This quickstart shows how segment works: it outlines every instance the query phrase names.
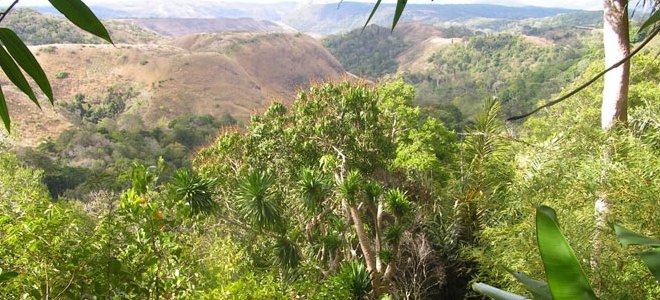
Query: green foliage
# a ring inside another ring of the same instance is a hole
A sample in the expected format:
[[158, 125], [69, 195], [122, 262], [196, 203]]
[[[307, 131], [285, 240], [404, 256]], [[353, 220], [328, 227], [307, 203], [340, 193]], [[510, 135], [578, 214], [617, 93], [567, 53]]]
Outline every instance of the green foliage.
[[[218, 202], [228, 208], [221, 220], [231, 228], [235, 238], [252, 251], [253, 265], [281, 273], [280, 282], [290, 288], [327, 277], [321, 289], [313, 294], [320, 297], [341, 299], [352, 293], [341, 282], [330, 279], [341, 273], [339, 264], [356, 259], [350, 254], [352, 245], [378, 244], [379, 249], [359, 248], [358, 261], [367, 259], [367, 253], [372, 253], [387, 266], [398, 263], [398, 251], [402, 234], [411, 229], [416, 209], [431, 209], [430, 197], [441, 193], [449, 176], [455, 148], [450, 145], [456, 138], [433, 118], [421, 118], [419, 110], [411, 105], [415, 91], [401, 82], [375, 87], [349, 82], [316, 86], [299, 94], [298, 99], [289, 109], [280, 104], [274, 104], [262, 115], [253, 117], [251, 124], [243, 133], [225, 133], [210, 147], [203, 150], [196, 156], [195, 165], [204, 176], [218, 180]], [[397, 160], [399, 149], [405, 149], [406, 158]], [[415, 145], [417, 139], [429, 141], [428, 145]], [[385, 185], [392, 190], [383, 194]], [[271, 263], [267, 257], [275, 257]], [[418, 183], [417, 178], [426, 178]]]
[[357, 75], [375, 79], [379, 78], [383, 75], [396, 72], [399, 67], [395, 57], [410, 47], [401, 37], [391, 34], [389, 30], [379, 26], [373, 25], [364, 28], [364, 30], [354, 30], [345, 34], [327, 37], [323, 41], [324, 46], [339, 60], [346, 70]]
[[545, 206], [537, 206], [536, 223], [537, 241], [549, 287], [554, 299], [597, 299], [584, 272], [573, 250], [566, 240], [560, 229], [556, 214], [554, 210]]
[[[571, 247], [567, 242], [559, 227], [555, 210], [546, 206], [539, 206], [536, 210], [536, 222], [537, 242], [546, 273], [548, 283], [532, 279], [520, 272], [509, 271], [532, 294], [534, 299], [540, 300], [559, 299], [597, 299], [583, 270]], [[655, 247], [660, 246], [660, 242], [650, 238], [630, 231], [615, 223], [614, 227], [618, 240], [624, 245], [651, 245]], [[520, 295], [512, 294], [482, 283], [475, 283], [472, 288], [477, 292], [495, 299], [526, 299]], [[651, 251], [640, 254], [646, 261], [651, 270], [657, 278], [659, 252]]]
[[238, 208], [242, 215], [248, 223], [259, 229], [276, 230], [280, 228], [282, 224], [281, 214], [282, 214], [279, 202], [278, 196], [274, 191], [273, 187], [274, 181], [274, 177], [263, 172], [255, 171], [248, 175], [239, 182], [238, 193]]
[[64, 103], [61, 105], [66, 110], [79, 116], [81, 120], [97, 124], [104, 119], [114, 119], [126, 110], [128, 101], [136, 97], [137, 93], [131, 88], [126, 89], [118, 88], [108, 88], [106, 96], [103, 100], [88, 102], [84, 94], [77, 94], [74, 98], [74, 102]]
[[[8, 28], [15, 32], [27, 45], [71, 44], [96, 44], [107, 43], [103, 39], [89, 34], [73, 25], [64, 18], [43, 14], [29, 8], [15, 8], [7, 16], [3, 22], [3, 26]], [[150, 42], [157, 38], [156, 34], [140, 27], [125, 22], [103, 20], [115, 43]], [[41, 48], [42, 51], [47, 48]]]
[[[132, 103], [136, 96], [131, 89], [114, 88], [110, 90], [100, 106], [88, 103], [81, 94], [74, 103], [65, 104], [68, 108], [88, 116], [91, 121], [83, 120], [79, 126], [66, 130], [55, 140], [50, 139], [44, 141], [34, 149], [18, 149], [18, 156], [32, 166], [44, 170], [44, 181], [54, 197], [66, 195], [72, 198], [86, 198], [89, 193], [97, 189], [105, 189], [118, 191], [125, 186], [116, 179], [120, 173], [130, 169], [135, 159], [145, 164], [156, 164], [161, 157], [175, 169], [188, 166], [187, 158], [193, 150], [214, 138], [220, 127], [235, 124], [235, 120], [229, 115], [218, 118], [207, 116], [185, 115], [172, 119], [170, 128], [156, 127], [147, 127], [139, 115], [128, 112], [121, 113], [128, 103]], [[170, 170], [165, 176], [172, 175]]]
[[[630, 124], [648, 124], [648, 126], [621, 128], [606, 134], [599, 129], [602, 82], [598, 83], [586, 90], [569, 104], [562, 104], [528, 121], [519, 129], [517, 138], [523, 139], [524, 143], [513, 142], [512, 146], [515, 153], [508, 158], [500, 156], [497, 160], [502, 164], [515, 166], [516, 172], [509, 185], [503, 188], [500, 201], [490, 202], [489, 213], [483, 216], [483, 229], [479, 235], [479, 244], [465, 252], [479, 261], [487, 282], [510, 291], [520, 292], [520, 288], [502, 270], [501, 266], [524, 271], [534, 278], [543, 278], [541, 260], [530, 246], [534, 245], [532, 207], [543, 204], [555, 207], [558, 218], [572, 221], [563, 223], [563, 233], [570, 242], [577, 257], [588, 258], [597, 255], [600, 261], [598, 269], [587, 268], [583, 262], [584, 270], [598, 296], [604, 299], [653, 299], [658, 297], [660, 290], [642, 262], [630, 259], [632, 251], [619, 246], [613, 234], [607, 231], [603, 233], [599, 253], [595, 253], [591, 241], [585, 241], [585, 237], [592, 237], [594, 228], [593, 207], [595, 199], [601, 195], [606, 195], [610, 205], [612, 220], [625, 224], [635, 224], [634, 230], [646, 234], [658, 232], [657, 196], [659, 183], [656, 174], [660, 165], [657, 148], [653, 143], [654, 124], [643, 120], [658, 108], [657, 85], [658, 62], [641, 55], [633, 60], [631, 83], [631, 112], [629, 116]], [[601, 159], [607, 149], [614, 149], [607, 164]], [[597, 72], [599, 65], [593, 65], [584, 76], [588, 77]]]
[[429, 59], [433, 67], [425, 74], [409, 74], [407, 79], [417, 86], [429, 80], [433, 97], [453, 104], [460, 108], [463, 114], [471, 117], [477, 110], [477, 105], [492, 95], [496, 95], [501, 100], [504, 116], [511, 116], [527, 110], [535, 105], [538, 100], [547, 98], [556, 93], [566, 84], [572, 82], [581, 71], [579, 63], [590, 51], [586, 45], [588, 40], [568, 47], [559, 45], [541, 46], [525, 41], [522, 37], [509, 34], [490, 34], [470, 37], [465, 44], [455, 44], [437, 52]]
[[355, 299], [358, 300], [367, 298], [372, 289], [370, 272], [366, 269], [365, 265], [357, 261], [351, 261], [344, 264], [341, 268], [338, 274], [338, 278], [341, 282], [343, 287], [347, 288], [351, 295], [351, 299]]
[[213, 212], [217, 209], [217, 205], [212, 198], [213, 194], [213, 189], [214, 181], [207, 178], [203, 178], [187, 169], [178, 169], [173, 176], [173, 185], [175, 193], [179, 197], [189, 205], [192, 214], [209, 214]]
[[645, 263], [660, 285], [660, 241], [639, 234], [626, 229], [620, 225], [615, 223], [613, 226], [618, 240], [623, 246], [636, 245], [647, 246], [651, 246], [652, 249], [638, 254]]
[[55, 77], [58, 79], [64, 79], [68, 78], [69, 74], [68, 72], [60, 72], [56, 73]]

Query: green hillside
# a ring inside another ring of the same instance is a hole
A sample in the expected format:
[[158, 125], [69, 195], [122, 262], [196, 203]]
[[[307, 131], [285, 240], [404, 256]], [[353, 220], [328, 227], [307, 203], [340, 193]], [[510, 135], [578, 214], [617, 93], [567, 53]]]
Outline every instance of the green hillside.
[[[66, 20], [62, 18], [40, 13], [31, 9], [16, 9], [9, 14], [2, 25], [15, 31], [23, 40], [27, 45], [37, 45], [61, 43], [84, 44], [100, 44], [104, 42], [101, 39], [93, 36], [79, 29]], [[128, 23], [114, 21], [104, 22], [113, 38], [116, 43], [142, 43], [151, 42], [158, 39], [158, 35], [152, 32], [135, 25]]]
[[[461, 27], [438, 28], [439, 32], [421, 38], [414, 44], [406, 42], [402, 37], [405, 33], [391, 34], [387, 28], [374, 25], [367, 28], [364, 33], [359, 30], [326, 38], [324, 44], [350, 72], [373, 79], [389, 74], [393, 76], [400, 76], [418, 89], [417, 102], [423, 105], [441, 103], [458, 107], [463, 114], [469, 118], [473, 117], [484, 99], [495, 96], [502, 102], [502, 110], [505, 116], [513, 116], [529, 110], [541, 99], [547, 99], [560, 91], [562, 87], [571, 82], [581, 73], [596, 52], [597, 34], [588, 30], [561, 28], [563, 35], [555, 38], [551, 29], [537, 31], [537, 37], [524, 36], [519, 33], [486, 33]], [[430, 41], [446, 37], [461, 37], [462, 40], [447, 41], [444, 46], [433, 46]], [[411, 58], [409, 52], [421, 47], [433, 47], [430, 56], [420, 50], [421, 56]], [[399, 30], [409, 25], [404, 24]]]

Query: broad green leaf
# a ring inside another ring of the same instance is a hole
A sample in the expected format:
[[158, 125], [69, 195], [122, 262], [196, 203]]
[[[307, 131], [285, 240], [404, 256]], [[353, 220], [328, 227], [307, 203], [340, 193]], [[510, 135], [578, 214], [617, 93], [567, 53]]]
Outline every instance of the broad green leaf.
[[656, 248], [639, 254], [660, 285], [660, 248]]
[[36, 105], [40, 107], [37, 98], [29, 84], [27, 80], [13, 59], [10, 55], [4, 48], [5, 47], [0, 47], [0, 66], [11, 82], [15, 85], [33, 101]]
[[86, 31], [111, 43], [113, 43], [109, 34], [104, 26], [89, 8], [89, 7], [80, 0], [48, 0], [51, 4], [69, 20], [78, 27]]
[[0, 40], [13, 58], [18, 64], [37, 84], [52, 104], [54, 100], [53, 92], [47, 76], [40, 65], [26, 45], [21, 40], [12, 30], [5, 28], [0, 28]]
[[637, 245], [657, 247], [660, 247], [660, 241], [654, 239], [634, 232], [627, 229], [618, 224], [614, 223], [613, 225], [618, 241], [624, 246]]
[[7, 131], [10, 132], [11, 124], [10, 118], [7, 105], [1, 87], [0, 88], [0, 117], [2, 120], [4, 124]]
[[572, 249], [566, 240], [559, 227], [555, 211], [551, 208], [546, 206], [538, 206], [536, 216], [537, 240], [539, 249], [544, 266], [546, 277], [554, 300], [562, 300], [597, 299], [583, 270]]
[[659, 22], [660, 22], [660, 9], [658, 10], [657, 10], [646, 20], [642, 26], [641, 26], [639, 31], [642, 31], [648, 27], [649, 27]]
[[16, 272], [5, 272], [0, 274], [0, 283], [10, 280], [18, 276], [19, 274]]
[[404, 10], [407, 3], [407, 0], [398, 0], [397, 3], [396, 10], [395, 8], [395, 13], [391, 30], [394, 31], [395, 28]]
[[529, 292], [532, 293], [533, 298], [537, 300], [553, 300], [550, 290], [547, 283], [543, 281], [536, 280], [529, 277], [524, 273], [511, 270], [507, 269], [507, 271], [515, 277], [518, 281], [522, 283]]
[[525, 300], [529, 298], [508, 292], [494, 287], [483, 283], [475, 283], [471, 286], [473, 290], [481, 294], [492, 298], [496, 300]]
[[376, 12], [380, 5], [382, 0], [378, 0], [374, 6], [374, 7], [367, 20], [365, 24], [362, 29], [362, 31], [364, 31], [372, 18]]

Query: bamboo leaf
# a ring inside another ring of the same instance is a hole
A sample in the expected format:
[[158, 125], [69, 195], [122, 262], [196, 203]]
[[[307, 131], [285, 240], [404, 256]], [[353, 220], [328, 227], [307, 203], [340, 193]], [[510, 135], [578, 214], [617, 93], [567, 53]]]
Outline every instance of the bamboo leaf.
[[27, 80], [13, 59], [4, 47], [0, 47], [0, 66], [11, 82], [15, 85], [33, 101], [36, 105], [40, 107], [40, 105], [34, 93]]
[[18, 276], [19, 274], [16, 272], [5, 272], [0, 274], [0, 283], [10, 280]]
[[383, 0], [378, 0], [374, 6], [374, 7], [367, 20], [365, 24], [362, 29], [362, 33], [364, 31], [372, 18], [374, 16], [382, 1]]
[[518, 281], [522, 283], [525, 287], [532, 295], [535, 300], [553, 300], [550, 290], [547, 283], [543, 281], [536, 280], [529, 277], [522, 272], [512, 271], [514, 270], [507, 269], [507, 271], [515, 277]]
[[404, 10], [407, 3], [407, 0], [398, 0], [397, 2], [397, 6], [396, 6], [394, 18], [393, 23], [391, 30], [391, 31], [395, 31], [394, 30]]
[[496, 300], [525, 300], [529, 298], [508, 292], [494, 287], [483, 283], [475, 283], [471, 286], [473, 290], [481, 294], [492, 298]]
[[49, 0], [49, 2], [71, 22], [80, 28], [111, 43], [113, 43], [109, 34], [104, 26], [89, 8], [89, 7], [80, 0]]
[[656, 248], [639, 254], [642, 259], [656, 279], [656, 280], [660, 285], [660, 248]]
[[11, 123], [7, 105], [4, 96], [4, 92], [3, 94], [2, 90], [0, 86], [0, 117], [2, 120], [4, 124], [7, 131], [10, 132]]
[[12, 30], [5, 28], [0, 28], [0, 40], [4, 45], [9, 53], [20, 66], [37, 84], [52, 104], [54, 100], [53, 92], [51, 86], [47, 77], [41, 66], [25, 44], [21, 40]]
[[644, 30], [648, 27], [652, 26], [657, 23], [660, 22], [660, 9], [658, 10], [657, 10], [648, 18], [640, 28], [640, 32]]
[[645, 246], [660, 247], [660, 241], [654, 239], [634, 232], [627, 229], [618, 224], [614, 223], [613, 226], [618, 240], [623, 246], [638, 245]]
[[546, 277], [554, 300], [568, 300], [587, 299], [592, 300], [597, 299], [583, 270], [572, 249], [566, 240], [559, 227], [558, 221], [554, 210], [546, 206], [538, 206], [536, 216], [537, 238], [539, 250], [543, 261]]

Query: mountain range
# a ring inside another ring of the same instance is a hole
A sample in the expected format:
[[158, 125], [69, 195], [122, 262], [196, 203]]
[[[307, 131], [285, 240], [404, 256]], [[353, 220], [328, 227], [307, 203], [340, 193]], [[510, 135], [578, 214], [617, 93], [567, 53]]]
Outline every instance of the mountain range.
[[[348, 31], [363, 26], [373, 7], [373, 3], [352, 2], [316, 4], [304, 4], [292, 2], [270, 3], [266, 4], [236, 3], [205, 1], [191, 1], [183, 3], [164, 1], [141, 1], [136, 3], [117, 5], [94, 5], [91, 9], [102, 18], [111, 19], [125, 18], [172, 19], [248, 18], [273, 22], [288, 26], [298, 31], [315, 35], [325, 35]], [[558, 8], [528, 7], [512, 7], [483, 4], [408, 4], [402, 17], [402, 21], [417, 21], [433, 25], [461, 23], [476, 19], [518, 20], [553, 16], [563, 14], [580, 12], [576, 10]], [[384, 26], [390, 25], [395, 9], [395, 4], [382, 3], [374, 17], [372, 23]], [[51, 7], [36, 7], [43, 12], [54, 12]]]

